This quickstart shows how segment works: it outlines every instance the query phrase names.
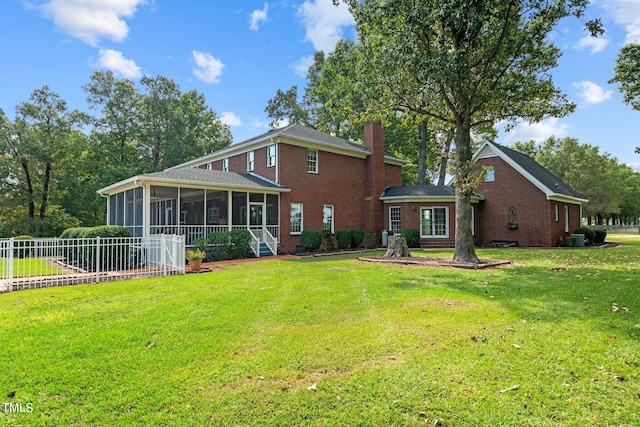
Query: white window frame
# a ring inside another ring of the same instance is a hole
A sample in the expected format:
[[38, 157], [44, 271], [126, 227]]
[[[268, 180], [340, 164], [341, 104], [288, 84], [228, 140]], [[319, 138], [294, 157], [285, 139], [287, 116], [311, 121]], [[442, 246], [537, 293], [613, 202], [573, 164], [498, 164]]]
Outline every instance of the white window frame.
[[[425, 238], [442, 239], [449, 238], [449, 211], [448, 207], [444, 206], [430, 206], [426, 207], [420, 207], [420, 230], [421, 238]], [[444, 232], [446, 234], [435, 234], [436, 228], [436, 223], [434, 218], [435, 216], [434, 210], [444, 210], [444, 219], [445, 223]], [[430, 234], [423, 234], [423, 229], [424, 211], [431, 211], [431, 219]]]
[[207, 170], [211, 170], [213, 169], [213, 165], [210, 161], [210, 163], [207, 163], [206, 168]]
[[494, 182], [495, 180], [495, 169], [493, 168], [487, 168], [485, 173], [485, 177], [484, 181], [487, 182]]
[[475, 206], [471, 206], [471, 228], [472, 236], [475, 236]]
[[569, 206], [564, 206], [565, 214], [565, 232], [568, 233], [569, 231]]
[[558, 222], [559, 222], [560, 215], [559, 212], [559, 206], [556, 202], [555, 207], [555, 221]]
[[318, 150], [308, 149], [307, 159], [307, 163], [308, 173], [312, 173], [317, 174], [318, 172]]
[[389, 229], [388, 231], [390, 235], [398, 235], [402, 232], [402, 227], [401, 206], [389, 206]]
[[222, 158], [222, 171], [227, 172], [228, 172], [229, 168], [229, 160], [228, 158], [224, 158], [223, 160]]
[[[328, 204], [324, 204], [323, 207], [323, 233], [326, 229], [330, 229], [331, 234], [334, 234], [334, 222], [335, 214], [334, 205]], [[330, 209], [331, 212], [327, 222], [327, 214], [326, 210]], [[329, 227], [326, 227], [328, 223]]]
[[[290, 235], [297, 235], [301, 234], [304, 229], [304, 208], [303, 203], [294, 203], [296, 202], [290, 204]], [[294, 206], [299, 206], [300, 214], [299, 218], [293, 216], [293, 210]], [[294, 219], [298, 226], [299, 230], [294, 231]]]
[[267, 146], [267, 162], [266, 166], [269, 167], [275, 167], [276, 165], [276, 145], [275, 144]]
[[250, 151], [248, 152], [247, 153], [247, 171], [253, 171], [254, 169], [254, 161], [255, 157], [254, 155], [254, 151]]

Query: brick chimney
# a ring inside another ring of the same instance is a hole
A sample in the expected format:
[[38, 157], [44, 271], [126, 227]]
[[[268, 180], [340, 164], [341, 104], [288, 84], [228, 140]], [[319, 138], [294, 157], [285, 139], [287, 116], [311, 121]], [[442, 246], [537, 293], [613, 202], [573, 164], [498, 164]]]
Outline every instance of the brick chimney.
[[365, 235], [370, 230], [375, 230], [378, 239], [380, 236], [381, 230], [385, 228], [384, 224], [383, 205], [379, 198], [385, 189], [385, 170], [384, 147], [384, 132], [381, 124], [372, 122], [365, 123], [364, 133], [365, 145], [371, 152], [367, 159], [367, 172], [365, 190], [365, 198], [363, 202], [363, 223]]

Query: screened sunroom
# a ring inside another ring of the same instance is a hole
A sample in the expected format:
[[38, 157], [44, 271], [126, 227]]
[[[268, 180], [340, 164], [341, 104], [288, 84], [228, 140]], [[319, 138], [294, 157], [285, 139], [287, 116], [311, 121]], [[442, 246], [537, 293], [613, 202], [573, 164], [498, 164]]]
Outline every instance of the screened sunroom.
[[280, 231], [280, 194], [289, 190], [253, 174], [216, 171], [200, 169], [183, 169], [140, 175], [101, 189], [99, 193], [107, 198], [107, 221], [109, 225], [118, 225], [126, 227], [134, 237], [158, 234], [176, 234], [185, 236], [186, 245], [191, 246], [196, 239], [216, 231], [229, 231], [240, 228], [248, 229], [256, 242], [267, 244], [272, 253], [277, 253]]

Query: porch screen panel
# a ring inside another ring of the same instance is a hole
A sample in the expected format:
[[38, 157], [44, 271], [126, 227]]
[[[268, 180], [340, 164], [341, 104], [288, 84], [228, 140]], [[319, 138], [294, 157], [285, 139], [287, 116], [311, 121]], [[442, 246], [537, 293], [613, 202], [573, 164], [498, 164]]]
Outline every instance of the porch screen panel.
[[112, 194], [109, 198], [109, 217], [108, 224], [111, 225], [115, 225], [116, 223], [117, 205], [117, 196]]
[[134, 192], [135, 204], [135, 221], [134, 219], [135, 232], [134, 236], [137, 237], [142, 236], [143, 232], [142, 228], [143, 224], [143, 218], [144, 214], [143, 205], [144, 200], [143, 197], [143, 191], [142, 187], [137, 187]]
[[204, 195], [205, 193], [203, 189], [181, 188], [180, 195], [180, 219], [181, 225], [204, 225]]
[[279, 199], [277, 195], [266, 194], [266, 214], [267, 212], [266, 223], [268, 225], [279, 225]]
[[134, 192], [134, 190], [132, 189], [126, 191], [125, 196], [126, 203], [125, 214], [125, 226], [129, 227], [133, 225], [135, 216]]
[[216, 191], [208, 190], [206, 194], [206, 202], [207, 206], [206, 213], [206, 225], [228, 225], [228, 191]]
[[169, 234], [174, 232], [174, 228], [165, 226], [170, 226], [177, 225], [177, 208], [178, 188], [157, 186], [152, 186], [150, 195], [151, 203], [151, 225], [154, 226], [151, 233], [165, 233]]
[[247, 225], [247, 193], [242, 192], [232, 192], [232, 225]]
[[122, 192], [117, 194], [117, 206], [118, 206], [116, 214], [116, 220], [114, 224], [112, 225], [118, 225], [123, 226], [125, 225], [124, 220], [125, 212], [124, 214], [125, 206], [125, 194], [126, 193]]

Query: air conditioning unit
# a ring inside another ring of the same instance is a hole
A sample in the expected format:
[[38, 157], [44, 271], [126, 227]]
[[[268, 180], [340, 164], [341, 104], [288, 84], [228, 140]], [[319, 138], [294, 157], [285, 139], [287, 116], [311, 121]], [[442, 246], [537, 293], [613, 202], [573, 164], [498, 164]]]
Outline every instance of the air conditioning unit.
[[585, 235], [583, 234], [571, 234], [571, 237], [575, 238], [575, 246], [578, 247], [584, 247], [585, 245]]

